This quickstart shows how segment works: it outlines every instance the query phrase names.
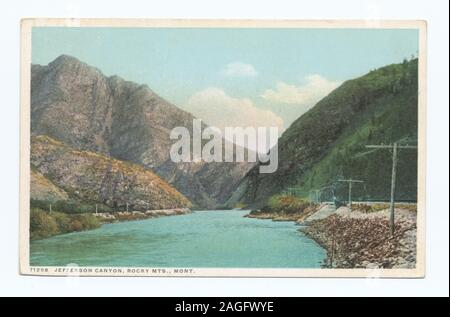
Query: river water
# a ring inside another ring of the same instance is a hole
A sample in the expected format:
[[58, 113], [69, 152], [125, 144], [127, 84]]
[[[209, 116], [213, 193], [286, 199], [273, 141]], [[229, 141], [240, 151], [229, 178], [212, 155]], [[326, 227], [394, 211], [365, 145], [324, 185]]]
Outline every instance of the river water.
[[186, 215], [165, 217], [136, 221], [107, 224], [96, 230], [76, 233], [72, 233], [32, 242], [30, 246], [30, 261], [32, 266], [64, 266], [69, 264], [82, 266], [167, 267], [220, 268], [318, 268], [326, 255], [325, 251], [313, 241], [298, 231], [299, 227], [292, 222], [277, 222], [242, 217], [249, 211], [234, 210], [230, 211], [201, 211]]

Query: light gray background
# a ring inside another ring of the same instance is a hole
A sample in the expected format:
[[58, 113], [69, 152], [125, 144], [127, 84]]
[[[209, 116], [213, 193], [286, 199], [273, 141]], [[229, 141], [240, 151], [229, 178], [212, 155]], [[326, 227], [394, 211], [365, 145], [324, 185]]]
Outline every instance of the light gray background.
[[[205, 0], [123, 1], [55, 0], [27, 1], [17, 0], [3, 5], [0, 18], [2, 46], [0, 50], [1, 71], [0, 138], [2, 147], [0, 189], [1, 200], [0, 223], [0, 296], [73, 296], [77, 295], [94, 296], [118, 295], [123, 296], [311, 296], [449, 296], [449, 245], [448, 169], [449, 163], [448, 138], [449, 132], [448, 109], [449, 105], [448, 90], [448, 32], [448, 1], [377, 0], [316, 0], [312, 1], [286, 0], [240, 0], [212, 1]], [[427, 224], [427, 278], [418, 280], [338, 279], [260, 279], [150, 278], [61, 278], [27, 277], [18, 274], [19, 157], [19, 111], [20, 19], [25, 17], [186, 18], [345, 19], [416, 19], [427, 20], [429, 29], [428, 72], [428, 127]]]

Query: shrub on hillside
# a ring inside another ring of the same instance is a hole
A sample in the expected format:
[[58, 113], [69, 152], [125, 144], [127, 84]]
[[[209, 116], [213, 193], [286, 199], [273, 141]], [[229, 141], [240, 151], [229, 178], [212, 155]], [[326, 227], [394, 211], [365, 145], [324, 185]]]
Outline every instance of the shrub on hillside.
[[76, 232], [95, 229], [100, 227], [101, 223], [94, 214], [80, 214], [72, 215], [53, 211], [50, 213], [38, 208], [31, 208], [30, 217], [30, 239], [32, 240], [48, 238], [55, 235], [72, 232]]
[[91, 214], [81, 214], [83, 215], [78, 215], [74, 216], [75, 221], [76, 221], [80, 222], [81, 226], [81, 230], [91, 230], [100, 227], [100, 223], [97, 217]]
[[268, 200], [268, 204], [263, 209], [263, 211], [271, 212], [294, 213], [300, 213], [304, 211], [309, 205], [307, 201], [291, 195], [281, 194], [283, 195], [277, 195], [273, 196]]
[[55, 221], [58, 227], [59, 234], [60, 233], [67, 233], [72, 231], [71, 228], [71, 220], [69, 216], [63, 213], [57, 212], [52, 212], [49, 216], [54, 218]]
[[71, 222], [71, 231], [76, 232], [84, 231], [83, 230], [83, 226], [81, 222], [79, 220], [75, 219]]
[[49, 237], [58, 234], [59, 230], [58, 225], [54, 218], [44, 211], [35, 208], [30, 210], [30, 239], [40, 239]]

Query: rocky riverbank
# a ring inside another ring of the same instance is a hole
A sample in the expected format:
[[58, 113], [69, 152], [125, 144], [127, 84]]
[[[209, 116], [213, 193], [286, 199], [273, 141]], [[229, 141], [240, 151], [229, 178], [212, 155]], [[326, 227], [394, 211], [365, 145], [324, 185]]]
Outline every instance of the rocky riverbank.
[[251, 212], [244, 217], [252, 218], [263, 219], [269, 219], [275, 221], [293, 221], [302, 224], [309, 217], [320, 209], [322, 205], [315, 204], [310, 205], [312, 206], [307, 207], [303, 210], [298, 212], [269, 212], [265, 211], [255, 210]]
[[350, 212], [347, 207], [341, 207], [332, 215], [324, 219], [311, 222], [309, 226], [299, 229], [327, 250], [327, 255], [326, 267], [341, 268], [415, 268], [416, 262], [416, 219], [417, 214], [414, 208], [402, 208], [396, 209], [396, 226], [395, 235], [391, 237], [389, 225], [389, 209], [372, 212], [361, 210], [354, 210]]
[[160, 217], [167, 216], [171, 216], [187, 214], [191, 213], [191, 210], [188, 208], [176, 208], [174, 209], [148, 210], [149, 211], [136, 211], [108, 213], [99, 213], [94, 215], [103, 223], [108, 223], [126, 221], [142, 220], [147, 219]]
[[245, 217], [249, 218], [268, 219], [275, 221], [293, 221], [304, 226], [300, 230], [327, 250], [327, 258], [323, 267], [344, 268], [415, 268], [416, 262], [416, 223], [417, 213], [415, 204], [401, 204], [396, 207], [396, 226], [395, 235], [391, 236], [389, 224], [389, 211], [387, 204], [353, 204], [351, 213], [346, 206], [332, 211], [329, 204], [314, 204], [298, 212], [271, 212], [254, 210]]

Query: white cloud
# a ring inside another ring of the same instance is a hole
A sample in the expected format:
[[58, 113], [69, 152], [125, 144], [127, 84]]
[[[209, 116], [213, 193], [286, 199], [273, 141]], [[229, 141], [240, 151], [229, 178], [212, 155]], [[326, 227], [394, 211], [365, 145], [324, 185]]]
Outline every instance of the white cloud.
[[226, 66], [221, 72], [222, 75], [230, 77], [254, 77], [258, 75], [258, 74], [254, 67], [250, 64], [243, 63], [239, 62], [234, 62], [226, 65]]
[[249, 98], [235, 98], [227, 95], [223, 89], [211, 87], [198, 92], [191, 96], [184, 108], [198, 118], [202, 119], [207, 124], [218, 128], [223, 132], [226, 127], [252, 127], [256, 128], [261, 127], [278, 127], [280, 136], [283, 129], [283, 120], [271, 111], [257, 108]]
[[275, 89], [268, 89], [260, 96], [268, 101], [275, 103], [286, 104], [301, 105], [305, 107], [310, 107], [327, 95], [341, 84], [336, 81], [331, 81], [319, 75], [315, 74], [306, 77], [305, 84], [300, 86], [291, 85], [284, 82], [278, 82]]

